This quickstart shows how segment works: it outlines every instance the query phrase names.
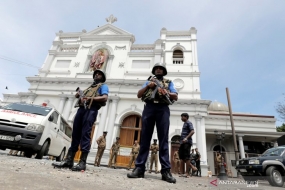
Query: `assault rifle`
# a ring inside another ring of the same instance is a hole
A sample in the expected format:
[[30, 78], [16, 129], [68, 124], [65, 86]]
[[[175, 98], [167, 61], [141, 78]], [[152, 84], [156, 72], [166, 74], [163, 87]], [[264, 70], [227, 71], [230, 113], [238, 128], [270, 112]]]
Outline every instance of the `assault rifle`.
[[[75, 107], [79, 107], [81, 102], [80, 102], [82, 97], [83, 98], [86, 96], [82, 93], [84, 92], [78, 87], [76, 90], [76, 91], [79, 95], [78, 101], [77, 102], [74, 107], [77, 108]], [[85, 99], [83, 103], [85, 110], [87, 107], [86, 100]]]
[[[155, 98], [155, 96], [158, 90], [158, 88], [160, 88], [164, 89], [164, 88], [160, 83], [155, 76], [150, 76], [148, 79], [148, 81], [151, 81], [156, 83], [156, 87], [153, 91], [151, 96], [151, 100], [154, 100]], [[163, 95], [163, 96], [170, 106], [171, 105], [173, 104], [173, 101], [170, 100], [170, 97], [168, 93], [166, 94]]]

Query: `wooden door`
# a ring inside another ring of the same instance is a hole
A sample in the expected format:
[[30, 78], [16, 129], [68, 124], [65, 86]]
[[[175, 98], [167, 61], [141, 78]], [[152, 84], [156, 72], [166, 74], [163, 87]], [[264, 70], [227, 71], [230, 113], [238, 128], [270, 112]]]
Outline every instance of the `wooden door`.
[[[170, 161], [171, 165], [171, 171], [172, 173], [176, 173], [178, 171], [175, 171], [175, 164], [173, 158], [174, 152], [177, 151], [178, 151], [179, 147], [179, 143], [178, 145], [174, 143], [172, 143], [171, 146], [171, 152], [170, 157], [171, 163]], [[181, 172], [181, 169], [180, 170]]]
[[[138, 140], [136, 141], [140, 142], [141, 124], [141, 117], [137, 115], [133, 115], [126, 117], [123, 121], [120, 130], [120, 141], [121, 149], [126, 148], [130, 149], [130, 152], [135, 140]], [[126, 155], [118, 155], [117, 160], [117, 165], [123, 167], [127, 167], [129, 164], [130, 158], [129, 153]], [[133, 169], [134, 165], [134, 163], [132, 166]]]

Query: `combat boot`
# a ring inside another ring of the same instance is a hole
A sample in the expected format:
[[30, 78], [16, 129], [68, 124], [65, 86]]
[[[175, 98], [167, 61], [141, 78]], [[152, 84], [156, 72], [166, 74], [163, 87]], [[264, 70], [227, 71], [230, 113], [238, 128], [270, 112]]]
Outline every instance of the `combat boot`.
[[176, 180], [172, 175], [169, 169], [162, 172], [162, 180], [166, 181], [170, 183], [176, 183]]
[[144, 171], [142, 171], [142, 169], [137, 167], [131, 172], [133, 173], [128, 173], [127, 176], [129, 178], [144, 178]]
[[52, 167], [53, 166], [57, 168], [69, 168], [69, 169], [73, 167], [74, 161], [74, 157], [76, 153], [77, 152], [71, 152], [73, 151], [69, 150], [65, 159], [59, 163], [58, 162], [52, 163]]
[[88, 152], [82, 152], [79, 163], [77, 165], [73, 167], [72, 166], [72, 171], [80, 171], [84, 170], [85, 172], [86, 168], [86, 162], [88, 154]]

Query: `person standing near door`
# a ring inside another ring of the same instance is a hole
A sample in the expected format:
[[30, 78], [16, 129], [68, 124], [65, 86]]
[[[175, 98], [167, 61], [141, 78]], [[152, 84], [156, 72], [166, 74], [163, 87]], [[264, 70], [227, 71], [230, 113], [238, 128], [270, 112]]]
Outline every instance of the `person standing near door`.
[[[192, 149], [190, 155], [190, 163], [194, 166], [196, 167], [196, 155], [194, 151], [194, 149]], [[189, 171], [190, 176], [195, 175], [195, 172], [191, 170], [193, 169], [191, 168], [190, 166]]]
[[110, 150], [110, 156], [109, 160], [108, 167], [112, 167], [112, 164], [115, 170], [116, 168], [117, 158], [120, 148], [120, 142], [119, 144], [120, 137], [116, 137], [116, 142], [114, 142]]
[[220, 173], [221, 166], [222, 162], [222, 157], [220, 152], [218, 152], [216, 156], [216, 160], [217, 170], [217, 175], [221, 174]]
[[128, 171], [131, 167], [134, 161], [135, 162], [136, 160], [140, 149], [140, 145], [139, 145], [137, 140], [135, 140], [135, 142], [132, 148], [132, 150], [130, 154], [130, 159], [129, 164], [127, 168]]
[[101, 159], [104, 153], [104, 152], [106, 145], [106, 139], [107, 131], [104, 131], [102, 136], [99, 137], [96, 141], [98, 145], [97, 153], [96, 156], [94, 166], [96, 166], [100, 167]]
[[174, 172], [176, 172], [177, 171], [179, 175], [180, 173], [180, 164], [181, 164], [179, 156], [178, 150], [176, 150], [173, 155], [174, 167]]
[[[82, 92], [79, 88], [76, 89], [77, 93], [74, 96], [80, 100], [76, 104], [79, 108], [75, 116], [73, 124], [72, 137], [71, 145], [68, 151], [66, 158], [62, 162], [58, 163], [52, 163], [53, 166], [59, 168], [70, 168], [74, 171], [79, 171], [86, 170], [86, 165], [87, 157], [89, 153], [91, 145], [91, 135], [92, 127], [97, 118], [98, 110], [103, 106], [105, 106], [108, 99], [109, 87], [105, 84], [106, 78], [105, 74], [102, 70], [97, 70], [93, 72], [93, 82], [91, 86], [90, 86]], [[74, 158], [77, 151], [80, 145], [81, 154], [79, 163], [74, 166]]]
[[[184, 123], [182, 129], [180, 140], [179, 154], [179, 158], [185, 163], [186, 163], [186, 166], [190, 166], [193, 172], [198, 170], [197, 169], [197, 168], [191, 164], [190, 159], [190, 151], [192, 144], [192, 136], [194, 133], [194, 129], [192, 123], [187, 119], [189, 119], [189, 115], [186, 113], [182, 113], [181, 115], [181, 119]], [[188, 172], [186, 172], [186, 177], [190, 177]]]
[[166, 181], [170, 183], [176, 183], [176, 179], [172, 175], [170, 171], [171, 165], [169, 159], [169, 143], [168, 139], [169, 135], [170, 115], [169, 105], [174, 101], [177, 101], [178, 97], [178, 94], [176, 90], [172, 81], [163, 77], [168, 74], [165, 63], [156, 63], [153, 67], [152, 72], [155, 76], [150, 77], [148, 80], [138, 92], [136, 96], [145, 102], [144, 109], [142, 115], [141, 146], [141, 148], [135, 164], [136, 166], [132, 173], [127, 174], [127, 178], [143, 178], [146, 169], [145, 164], [147, 160], [149, 153], [150, 144], [154, 129], [155, 124], [157, 130], [159, 145], [159, 158], [161, 166], [161, 170], [162, 180]]
[[198, 148], [195, 148], [195, 152], [196, 152], [195, 157], [197, 172], [196, 176], [197, 176], [201, 177], [201, 170], [200, 163], [201, 155], [199, 151], [198, 152]]
[[149, 174], [150, 173], [152, 172], [152, 168], [154, 162], [155, 164], [155, 172], [157, 175], [158, 171], [158, 157], [157, 152], [158, 154], [159, 147], [157, 143], [157, 139], [152, 140], [155, 142], [151, 145], [150, 149], [151, 153], [150, 166]]

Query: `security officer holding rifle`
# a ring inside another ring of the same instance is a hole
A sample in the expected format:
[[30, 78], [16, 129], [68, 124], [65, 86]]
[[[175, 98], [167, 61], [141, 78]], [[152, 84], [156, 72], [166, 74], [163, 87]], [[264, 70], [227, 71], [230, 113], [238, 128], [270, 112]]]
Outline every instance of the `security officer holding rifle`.
[[[96, 120], [97, 115], [98, 111], [101, 107], [106, 105], [107, 100], [109, 91], [108, 86], [103, 83], [107, 80], [104, 72], [100, 70], [95, 70], [93, 74], [93, 79], [94, 81], [92, 85], [82, 92], [78, 87], [75, 97], [79, 99], [75, 107], [79, 107], [74, 120], [73, 126], [72, 137], [72, 141], [66, 157], [62, 162], [58, 163], [56, 162], [52, 164], [54, 167], [61, 168], [69, 168], [73, 171], [81, 171], [86, 169], [86, 162], [87, 158], [90, 148], [90, 144], [91, 138], [90, 136], [93, 124]], [[74, 161], [74, 157], [80, 144], [81, 154], [80, 160], [77, 165], [73, 166]]]
[[144, 178], [145, 169], [145, 164], [147, 160], [149, 152], [150, 144], [151, 139], [153, 134], [155, 123], [157, 130], [159, 145], [159, 158], [161, 165], [161, 170], [162, 180], [166, 181], [170, 183], [176, 183], [176, 179], [172, 175], [170, 171], [171, 167], [169, 159], [169, 147], [168, 143], [169, 129], [169, 125], [170, 111], [168, 105], [171, 105], [173, 101], [177, 101], [178, 97], [178, 94], [176, 90], [172, 81], [163, 77], [168, 74], [166, 67], [164, 63], [158, 63], [153, 66], [152, 73], [154, 76], [148, 78], [148, 80], [138, 92], [137, 97], [142, 99], [145, 103], [144, 109], [142, 115], [142, 121], [141, 140], [140, 145], [141, 147], [137, 158], [135, 164], [135, 169], [131, 173], [127, 174], [127, 177], [132, 178]]

